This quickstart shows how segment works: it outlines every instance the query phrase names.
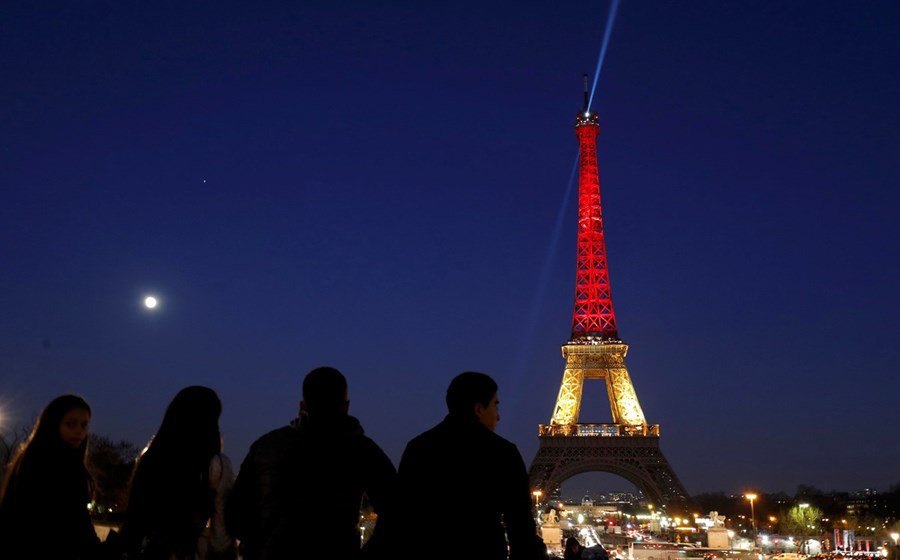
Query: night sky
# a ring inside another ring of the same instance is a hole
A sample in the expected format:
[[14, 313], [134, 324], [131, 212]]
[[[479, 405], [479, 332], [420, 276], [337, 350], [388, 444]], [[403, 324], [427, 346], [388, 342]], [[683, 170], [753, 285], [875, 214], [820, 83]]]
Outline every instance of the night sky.
[[[609, 1], [297, 2], [6, 1], [0, 7], [0, 430], [31, 421], [51, 398], [73, 390], [93, 404], [93, 432], [143, 445], [158, 426], [167, 403], [184, 385], [207, 384], [222, 396], [225, 451], [239, 464], [254, 438], [294, 418], [303, 374], [320, 364], [338, 367], [350, 381], [351, 411], [397, 464], [406, 441], [443, 418], [445, 385], [464, 369], [487, 372], [500, 383], [500, 434], [516, 443], [529, 464], [538, 447], [537, 425], [549, 421], [564, 369], [560, 349], [570, 335], [575, 269], [575, 116], [582, 105], [582, 74], [594, 75], [610, 7]], [[900, 5], [894, 0], [827, 1], [625, 0], [618, 11], [591, 107], [600, 117], [598, 152], [611, 283], [620, 336], [630, 347], [627, 364], [648, 422], [661, 424], [661, 447], [689, 492], [794, 491], [799, 483], [827, 490], [885, 489], [899, 482], [900, 308]], [[605, 388], [597, 381], [587, 383], [581, 422], [611, 421]], [[564, 493], [579, 493], [594, 484], [583, 474], [564, 486]], [[141, 305], [147, 293], [161, 299], [153, 312]]]

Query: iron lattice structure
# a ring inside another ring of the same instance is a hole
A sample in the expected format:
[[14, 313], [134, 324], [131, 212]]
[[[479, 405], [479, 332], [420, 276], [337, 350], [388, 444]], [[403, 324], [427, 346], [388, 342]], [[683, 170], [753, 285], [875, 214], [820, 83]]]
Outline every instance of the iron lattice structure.
[[[566, 364], [556, 404], [549, 425], [539, 425], [540, 447], [531, 465], [529, 474], [532, 488], [548, 497], [567, 479], [582, 472], [599, 471], [613, 473], [630, 481], [643, 492], [646, 498], [657, 504], [682, 509], [688, 505], [689, 497], [662, 452], [659, 443], [659, 426], [647, 424], [625, 363], [628, 346], [619, 339], [612, 301], [603, 225], [596, 141], [599, 133], [599, 118], [585, 109], [577, 116], [575, 130], [580, 149], [578, 230], [575, 297], [571, 339], [561, 348]], [[613, 422], [609, 424], [581, 424], [579, 420], [584, 380], [596, 379], [605, 381]]]
[[575, 128], [579, 143], [580, 162], [579, 167], [578, 226], [575, 299], [572, 327], [572, 339], [594, 337], [604, 340], [617, 340], [618, 336], [611, 295], [604, 234], [596, 144], [599, 128], [597, 115], [587, 112], [579, 114]]

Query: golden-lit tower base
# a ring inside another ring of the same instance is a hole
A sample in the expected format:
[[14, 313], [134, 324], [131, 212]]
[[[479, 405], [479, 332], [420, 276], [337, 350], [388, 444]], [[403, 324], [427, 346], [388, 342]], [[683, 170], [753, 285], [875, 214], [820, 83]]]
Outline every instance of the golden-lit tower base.
[[570, 343], [562, 346], [562, 355], [567, 361], [560, 390], [549, 428], [575, 425], [579, 417], [584, 380], [591, 379], [605, 380], [614, 424], [621, 424], [637, 428], [647, 425], [624, 361], [629, 346], [618, 341], [594, 344]]
[[[668, 507], [672, 511], [688, 508], [689, 496], [661, 451], [659, 443], [659, 425], [647, 425], [624, 361], [629, 346], [619, 341], [583, 340], [570, 342], [561, 348], [567, 364], [550, 425], [539, 425], [540, 446], [528, 472], [532, 489], [547, 497], [568, 478], [586, 472], [606, 472], [620, 476], [634, 484], [651, 503]], [[582, 424], [578, 422], [585, 379], [605, 380], [613, 420], [612, 424]]]

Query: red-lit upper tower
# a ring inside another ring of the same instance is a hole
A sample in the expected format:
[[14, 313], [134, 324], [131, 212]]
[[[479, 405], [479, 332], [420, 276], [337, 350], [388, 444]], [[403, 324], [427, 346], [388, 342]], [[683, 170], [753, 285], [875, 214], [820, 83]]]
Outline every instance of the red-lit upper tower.
[[596, 142], [599, 131], [598, 116], [588, 111], [587, 79], [585, 75], [585, 106], [577, 116], [575, 130], [579, 145], [579, 197], [575, 303], [573, 316], [571, 340], [619, 341], [611, 295], [603, 226]]

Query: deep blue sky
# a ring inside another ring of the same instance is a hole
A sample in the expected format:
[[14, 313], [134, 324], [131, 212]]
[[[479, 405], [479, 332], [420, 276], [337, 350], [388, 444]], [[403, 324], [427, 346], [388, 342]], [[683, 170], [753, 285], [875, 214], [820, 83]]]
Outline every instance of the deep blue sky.
[[[537, 424], [548, 422], [564, 370], [559, 348], [569, 337], [574, 287], [576, 197], [567, 189], [578, 148], [572, 126], [582, 102], [582, 73], [594, 74], [609, 7], [608, 1], [220, 2], [2, 2], [0, 18], [0, 395], [6, 427], [30, 420], [51, 397], [74, 390], [93, 403], [95, 432], [144, 444], [176, 391], [189, 384], [208, 384], [221, 394], [226, 451], [239, 463], [253, 439], [293, 418], [304, 372], [325, 363], [343, 370], [351, 382], [351, 410], [396, 463], [406, 441], [444, 416], [443, 393], [451, 376], [468, 368], [488, 372], [501, 384], [501, 434], [517, 444], [529, 464], [538, 447]], [[897, 367], [900, 362], [900, 218], [900, 6], [894, 1], [624, 1], [618, 13], [592, 108], [600, 115], [599, 159], [612, 288], [620, 335], [631, 346], [627, 363], [648, 421], [662, 425], [662, 448], [689, 491], [794, 490], [801, 482], [829, 489], [886, 488], [900, 481]], [[610, 420], [604, 389], [588, 384], [581, 421]], [[163, 300], [153, 314], [140, 307], [148, 292]]]

